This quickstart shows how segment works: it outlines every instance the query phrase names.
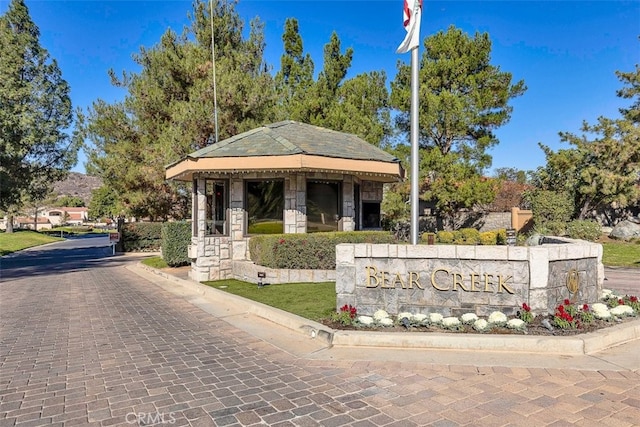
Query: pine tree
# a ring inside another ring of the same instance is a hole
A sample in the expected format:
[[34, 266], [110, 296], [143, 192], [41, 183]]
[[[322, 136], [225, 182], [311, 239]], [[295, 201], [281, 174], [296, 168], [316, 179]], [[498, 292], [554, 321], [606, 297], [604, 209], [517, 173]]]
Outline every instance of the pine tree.
[[[179, 35], [169, 29], [155, 46], [141, 49], [133, 58], [142, 70], [138, 73], [125, 73], [121, 78], [111, 72], [112, 82], [128, 91], [125, 101], [109, 104], [101, 100], [95, 101], [83, 120], [81, 128], [92, 145], [89, 157], [89, 169], [104, 180], [105, 185], [117, 192], [118, 200], [128, 215], [161, 219], [187, 216], [186, 199], [190, 192], [172, 182], [166, 182], [164, 178], [165, 166], [200, 148], [215, 142], [213, 71], [211, 17], [208, 2], [196, 0], [190, 15], [192, 25]], [[262, 24], [256, 20], [252, 21], [248, 39], [242, 37], [243, 23], [235, 9], [235, 1], [214, 0], [213, 25], [215, 44], [219, 139], [223, 139], [272, 120], [275, 96], [273, 80], [263, 60], [264, 42]]]
[[285, 21], [285, 29], [282, 38], [284, 46], [284, 52], [281, 58], [281, 68], [275, 76], [277, 94], [279, 99], [278, 111], [278, 118], [282, 120], [289, 119], [309, 123], [309, 113], [307, 103], [308, 92], [314, 85], [313, 75], [314, 69], [314, 64], [309, 54], [304, 55], [302, 38], [299, 33], [298, 21], [292, 17]]
[[[0, 17], [0, 210], [14, 212], [19, 208], [24, 198], [36, 196], [42, 186], [33, 184], [60, 180], [77, 161], [77, 152], [80, 145], [77, 139], [72, 138], [64, 131], [72, 124], [72, 110], [68, 84], [63, 78], [57, 63], [39, 43], [39, 30], [30, 17], [29, 12], [23, 0], [12, 0], [6, 13]], [[12, 231], [12, 224], [9, 220], [8, 231]]]

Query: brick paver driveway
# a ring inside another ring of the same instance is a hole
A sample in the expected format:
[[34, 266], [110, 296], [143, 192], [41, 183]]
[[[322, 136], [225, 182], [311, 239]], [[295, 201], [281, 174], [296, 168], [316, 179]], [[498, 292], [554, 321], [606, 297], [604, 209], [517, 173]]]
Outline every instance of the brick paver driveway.
[[36, 258], [27, 254], [2, 260], [0, 360], [0, 426], [72, 425], [315, 426], [426, 426], [501, 426], [592, 425], [629, 426], [640, 424], [640, 376], [637, 371], [621, 370], [598, 371], [500, 367], [500, 360], [491, 368], [468, 365], [405, 363], [395, 360], [375, 361], [320, 360], [294, 356], [234, 327], [131, 272], [115, 257], [108, 258], [106, 249], [67, 250], [63, 252], [41, 252]]

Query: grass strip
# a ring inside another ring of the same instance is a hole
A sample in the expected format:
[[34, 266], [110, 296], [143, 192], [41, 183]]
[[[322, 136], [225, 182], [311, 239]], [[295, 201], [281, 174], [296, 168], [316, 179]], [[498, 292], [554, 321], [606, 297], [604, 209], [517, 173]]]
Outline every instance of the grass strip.
[[256, 284], [235, 280], [206, 281], [204, 284], [226, 292], [269, 305], [311, 320], [317, 321], [329, 317], [331, 313], [335, 311], [335, 282], [303, 283], [271, 284], [260, 288]]
[[631, 267], [640, 267], [640, 243], [614, 242], [603, 242], [603, 264], [606, 266]]
[[5, 233], [7, 232], [0, 233], [0, 256], [2, 256], [31, 247], [42, 245], [48, 243], [64, 240], [62, 238], [50, 236], [33, 231], [20, 230], [12, 233]]

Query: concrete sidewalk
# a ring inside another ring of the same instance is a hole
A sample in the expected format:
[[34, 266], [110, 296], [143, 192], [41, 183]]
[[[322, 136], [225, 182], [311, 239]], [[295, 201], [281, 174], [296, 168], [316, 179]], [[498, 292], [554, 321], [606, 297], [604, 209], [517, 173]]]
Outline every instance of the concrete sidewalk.
[[[628, 371], [640, 371], [640, 319], [631, 321], [589, 334], [562, 337], [514, 335], [491, 335], [469, 334], [464, 336], [448, 333], [431, 333], [427, 334], [394, 332], [336, 331], [316, 322], [197, 283], [185, 278], [187, 269], [156, 270], [138, 263], [128, 268], [165, 289], [184, 298], [217, 317], [292, 354], [316, 360], [395, 360], [444, 364], [565, 369]], [[620, 281], [615, 289], [628, 288], [633, 289], [635, 283]]]

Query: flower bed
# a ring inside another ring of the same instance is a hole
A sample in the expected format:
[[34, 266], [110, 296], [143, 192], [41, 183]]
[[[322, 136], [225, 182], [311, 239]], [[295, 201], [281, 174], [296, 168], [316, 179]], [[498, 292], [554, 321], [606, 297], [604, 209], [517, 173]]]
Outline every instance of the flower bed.
[[459, 317], [443, 317], [440, 313], [416, 314], [405, 312], [393, 317], [383, 310], [378, 310], [371, 316], [358, 315], [356, 307], [344, 306], [329, 319], [325, 319], [322, 323], [336, 330], [363, 330], [393, 332], [439, 332], [493, 334], [549, 335], [556, 336], [575, 335], [594, 331], [634, 319], [640, 314], [640, 302], [636, 296], [620, 296], [609, 290], [604, 290], [601, 296], [601, 301], [590, 306], [586, 304], [578, 306], [567, 300], [557, 307], [553, 315], [534, 315], [527, 303], [523, 304], [516, 316], [509, 317], [498, 311], [492, 313], [486, 318], [479, 318], [473, 313], [466, 313]]

